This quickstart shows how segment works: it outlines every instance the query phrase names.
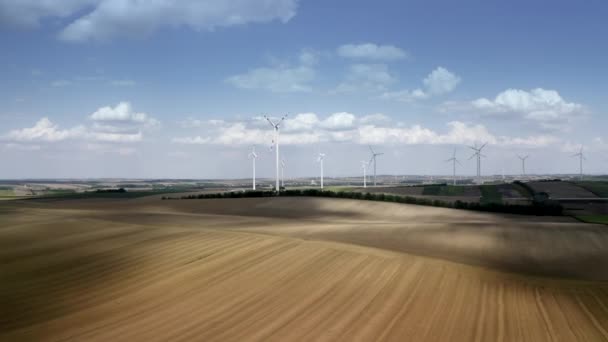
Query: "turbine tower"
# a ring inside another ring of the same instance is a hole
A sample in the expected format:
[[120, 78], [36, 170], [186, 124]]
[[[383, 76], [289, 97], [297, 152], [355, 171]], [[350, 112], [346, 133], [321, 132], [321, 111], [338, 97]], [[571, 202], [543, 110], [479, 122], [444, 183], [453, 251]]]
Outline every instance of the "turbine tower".
[[256, 190], [256, 160], [258, 157], [258, 156], [255, 150], [255, 144], [252, 148], [252, 150], [249, 154], [248, 156], [251, 160], [252, 158], [253, 168], [252, 188], [254, 190]]
[[453, 156], [453, 157], [445, 161], [448, 162], [452, 162], [453, 164], [453, 185], [456, 185], [456, 179], [457, 181], [456, 174], [456, 164], [462, 165], [458, 159], [456, 157], [456, 149], [454, 149]]
[[385, 153], [377, 153], [373, 150], [371, 146], [369, 146], [369, 148], [371, 152], [371, 158], [369, 163], [372, 163], [373, 161], [374, 177], [374, 185], [375, 187], [377, 183], [376, 179], [377, 174], [376, 173], [377, 167], [376, 157], [379, 156], [383, 155]]
[[362, 168], [363, 172], [363, 187], [365, 188], [367, 187], [366, 178], [367, 167], [369, 166], [369, 162], [365, 161], [361, 161]]
[[320, 186], [322, 190], [324, 187], [324, 164], [323, 166], [324, 159], [326, 155], [323, 153], [319, 153], [317, 160], [320, 164], [320, 170], [321, 174], [320, 181]]
[[526, 174], [526, 161], [529, 157], [529, 155], [523, 156], [519, 156], [518, 154], [518, 158], [521, 160], [522, 164], [522, 175], [525, 176]]
[[584, 155], [583, 151], [584, 147], [582, 145], [579, 152], [571, 156], [574, 157], [579, 157], [580, 178], [582, 181], [583, 177], [583, 160], [586, 160], [586, 158]]
[[281, 123], [284, 121], [287, 116], [288, 115], [284, 115], [276, 124], [266, 115], [264, 116], [273, 128], [275, 133], [274, 142], [275, 151], [276, 159], [276, 183], [275, 188], [278, 194], [280, 191], [280, 187], [279, 180], [280, 176], [279, 171], [279, 131]]
[[476, 157], [477, 161], [477, 175], [478, 179], [481, 178], [481, 157], [485, 157], [486, 156], [481, 153], [483, 149], [487, 144], [487, 142], [480, 146], [482, 147], [477, 147], [477, 143], [473, 146], [467, 146], [474, 151], [474, 153], [469, 159], [469, 160], [475, 157]]
[[282, 157], [281, 159], [281, 187], [283, 188], [285, 187], [284, 180], [285, 180], [284, 173], [285, 165], [285, 161]]

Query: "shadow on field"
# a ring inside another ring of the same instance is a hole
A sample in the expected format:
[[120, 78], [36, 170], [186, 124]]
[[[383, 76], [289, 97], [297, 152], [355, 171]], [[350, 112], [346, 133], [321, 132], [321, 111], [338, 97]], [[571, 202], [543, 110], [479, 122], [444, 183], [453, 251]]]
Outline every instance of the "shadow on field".
[[556, 228], [550, 225], [526, 224], [519, 226], [505, 224], [493, 226], [486, 223], [464, 222], [466, 223], [432, 224], [410, 227], [390, 226], [377, 229], [373, 226], [355, 227], [346, 231], [313, 232], [307, 233], [306, 237], [322, 240], [328, 240], [390, 250], [486, 267], [493, 269], [522, 274], [586, 280], [608, 281], [608, 231], [601, 226], [585, 225], [577, 225], [576, 229], [568, 228]]
[[[162, 237], [137, 236], [142, 230], [119, 226], [109, 230], [102, 236], [96, 234], [103, 226], [87, 227], [87, 221], [68, 222], [66, 218], [62, 223], [44, 224], [45, 234], [41, 233], [40, 226], [34, 225], [0, 232], [0, 241], [24, 241], [30, 238], [30, 243], [22, 243], [2, 252], [0, 261], [0, 340], [15, 331], [42, 323], [104, 303], [122, 295], [124, 289], [117, 285], [130, 278], [133, 273], [146, 265], [146, 249], [165, 239], [172, 239], [180, 234], [168, 234]], [[19, 340], [45, 340], [44, 328], [23, 330], [19, 335]], [[74, 233], [74, 229], [81, 229], [81, 233]]]

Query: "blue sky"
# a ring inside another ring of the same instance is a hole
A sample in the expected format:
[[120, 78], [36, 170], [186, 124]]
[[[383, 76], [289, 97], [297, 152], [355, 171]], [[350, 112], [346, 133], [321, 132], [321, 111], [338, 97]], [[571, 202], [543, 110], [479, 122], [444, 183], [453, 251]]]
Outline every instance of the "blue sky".
[[570, 156], [584, 145], [588, 158], [585, 167], [589, 173], [605, 173], [608, 166], [607, 64], [608, 6], [604, 1], [406, 1], [226, 0], [188, 1], [68, 0], [62, 1], [0, 0], [0, 74], [0, 155], [3, 161], [0, 178], [65, 177], [205, 178], [250, 176], [247, 154], [254, 143], [261, 152], [258, 174], [272, 177], [271, 131], [260, 115], [278, 116], [290, 113], [281, 137], [288, 176], [314, 176], [319, 166], [314, 162], [319, 151], [326, 152], [326, 174], [330, 176], [357, 175], [361, 159], [368, 159], [368, 143], [387, 153], [379, 163], [379, 172], [389, 174], [448, 174], [451, 170], [445, 161], [456, 147], [463, 164], [460, 174], [474, 174], [475, 166], [465, 145], [489, 142], [483, 173], [519, 173], [517, 154], [530, 154], [528, 170], [538, 173], [576, 173], [578, 163]]

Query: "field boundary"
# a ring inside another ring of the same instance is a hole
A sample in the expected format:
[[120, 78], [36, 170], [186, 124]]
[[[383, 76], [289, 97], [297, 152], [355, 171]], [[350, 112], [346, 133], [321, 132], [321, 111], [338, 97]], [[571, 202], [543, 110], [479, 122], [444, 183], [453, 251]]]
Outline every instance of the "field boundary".
[[[315, 197], [338, 198], [410, 204], [437, 207], [478, 211], [523, 215], [542, 216], [563, 216], [563, 208], [559, 203], [551, 201], [533, 201], [531, 205], [508, 204], [502, 203], [480, 203], [457, 201], [453, 203], [437, 200], [407, 196], [393, 195], [381, 193], [343, 192], [328, 191], [313, 189], [305, 190], [289, 190], [281, 191], [279, 196], [292, 197]], [[176, 197], [162, 196], [161, 200], [217, 199], [228, 198], [247, 198], [274, 197], [278, 195], [273, 191], [253, 191], [249, 190], [207, 194], [195, 194], [186, 196]]]

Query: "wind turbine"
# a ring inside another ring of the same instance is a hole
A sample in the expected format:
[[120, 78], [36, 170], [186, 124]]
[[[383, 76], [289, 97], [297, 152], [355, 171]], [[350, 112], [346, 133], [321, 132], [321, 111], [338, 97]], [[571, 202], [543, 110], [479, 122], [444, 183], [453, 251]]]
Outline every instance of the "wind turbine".
[[586, 158], [584, 155], [583, 151], [584, 147], [582, 145], [579, 152], [571, 156], [574, 157], [579, 157], [580, 176], [581, 180], [583, 179], [583, 160], [586, 160]]
[[385, 153], [377, 153], [373, 150], [371, 146], [369, 146], [369, 148], [372, 154], [371, 157], [369, 164], [373, 162], [374, 174], [374, 185], [375, 187], [377, 183], [376, 178], [376, 165], [377, 167], [376, 157], [379, 156], [383, 155]]
[[279, 176], [279, 131], [281, 123], [284, 121], [287, 116], [288, 115], [285, 115], [275, 124], [270, 118], [265, 115], [266, 116], [264, 116], [273, 128], [275, 133], [274, 142], [275, 151], [276, 157], [276, 186], [275, 188], [278, 194], [280, 191]]
[[281, 187], [284, 188], [284, 179], [285, 181], [284, 174], [285, 165], [285, 161], [282, 157], [281, 160]]
[[526, 174], [526, 169], [525, 164], [526, 166], [526, 161], [529, 157], [529, 155], [523, 156], [519, 156], [518, 154], [518, 158], [521, 160], [522, 164], [522, 175], [525, 176]]
[[486, 156], [481, 153], [483, 149], [487, 144], [487, 142], [480, 147], [477, 147], [477, 143], [473, 146], [467, 146], [471, 149], [474, 150], [474, 154], [469, 158], [469, 160], [475, 157], [477, 158], [477, 174], [478, 180], [481, 176], [481, 157], [485, 157]]
[[448, 162], [452, 162], [453, 164], [453, 185], [456, 185], [456, 164], [462, 165], [458, 159], [456, 157], [456, 149], [454, 149], [453, 157], [445, 161]]
[[367, 187], [366, 180], [366, 175], [367, 167], [369, 166], [369, 162], [365, 161], [361, 161], [363, 173], [363, 187], [365, 188]]
[[324, 167], [323, 162], [326, 155], [323, 153], [319, 153], [318, 155], [317, 162], [321, 163], [320, 164], [321, 177], [320, 178], [320, 186], [322, 190], [324, 186]]
[[252, 148], [252, 150], [249, 154], [248, 157], [252, 159], [253, 166], [253, 170], [252, 189], [255, 190], [256, 190], [256, 160], [258, 157], [258, 156], [255, 150], [255, 144]]

